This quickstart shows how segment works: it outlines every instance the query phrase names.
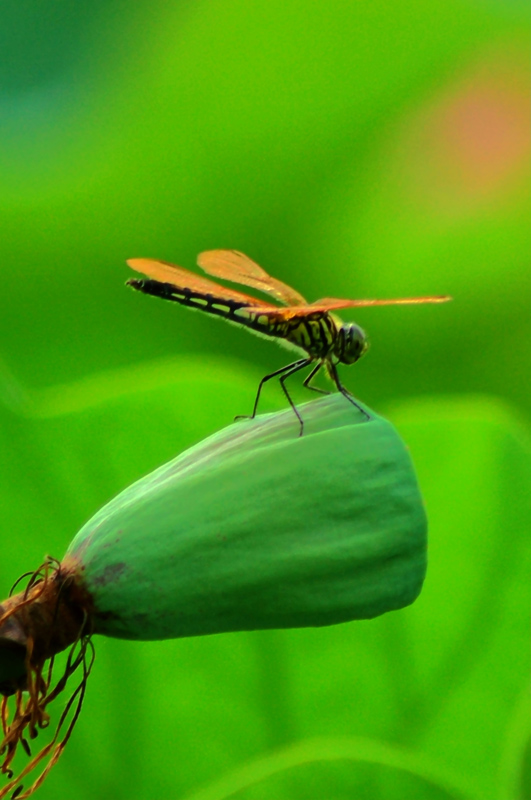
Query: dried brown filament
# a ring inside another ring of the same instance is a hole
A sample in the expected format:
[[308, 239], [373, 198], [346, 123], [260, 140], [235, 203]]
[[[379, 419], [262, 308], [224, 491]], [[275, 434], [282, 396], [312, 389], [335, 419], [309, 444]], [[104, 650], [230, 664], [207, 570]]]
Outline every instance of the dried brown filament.
[[[29, 797], [41, 784], [52, 767], [57, 761], [70, 737], [82, 707], [87, 681], [94, 659], [89, 617], [70, 590], [73, 584], [72, 576], [59, 562], [48, 558], [39, 569], [29, 575], [29, 581], [24, 591], [6, 601], [0, 610], [0, 639], [9, 646], [25, 649], [24, 669], [2, 684], [1, 722], [4, 739], [0, 745], [1, 772], [7, 775], [9, 781], [0, 791], [0, 799], [8, 795], [19, 800]], [[50, 716], [46, 708], [65, 689], [70, 678], [80, 670], [80, 680], [66, 703], [51, 741], [32, 757], [29, 742], [36, 738], [40, 730], [50, 726]], [[69, 647], [64, 672], [53, 686], [54, 656]], [[15, 778], [12, 766], [19, 744], [31, 759]], [[47, 757], [49, 762], [26, 790], [21, 781], [35, 769]]]

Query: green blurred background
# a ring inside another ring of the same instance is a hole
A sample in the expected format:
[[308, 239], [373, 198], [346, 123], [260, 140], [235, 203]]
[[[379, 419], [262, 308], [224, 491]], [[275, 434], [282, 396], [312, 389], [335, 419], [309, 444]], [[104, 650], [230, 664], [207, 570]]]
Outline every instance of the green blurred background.
[[[4, 0], [0, 9], [1, 409], [2, 592], [48, 553], [61, 557], [76, 530], [113, 494], [183, 448], [251, 409], [258, 377], [286, 363], [282, 351], [229, 325], [124, 290], [126, 257], [159, 257], [192, 268], [201, 249], [239, 248], [307, 296], [381, 297], [450, 293], [455, 301], [447, 306], [360, 310], [354, 317], [370, 333], [372, 351], [342, 378], [361, 399], [394, 421], [412, 450], [430, 518], [430, 569], [423, 594], [412, 608], [371, 621], [318, 630], [246, 633], [145, 645], [100, 639], [85, 708], [65, 755], [40, 792], [40, 797], [283, 800], [488, 798], [522, 800], [531, 796], [528, 627], [530, 548], [531, 285], [529, 271], [527, 80], [528, 13], [520, 0], [329, 2], [164, 2]], [[277, 386], [265, 394], [263, 410], [284, 406]]]

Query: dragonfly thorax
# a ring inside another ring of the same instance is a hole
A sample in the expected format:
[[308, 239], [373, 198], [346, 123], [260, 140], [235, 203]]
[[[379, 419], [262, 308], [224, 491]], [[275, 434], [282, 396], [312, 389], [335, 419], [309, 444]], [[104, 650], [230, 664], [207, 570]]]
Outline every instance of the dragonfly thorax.
[[367, 350], [369, 345], [367, 337], [364, 331], [357, 325], [353, 323], [343, 323], [339, 328], [334, 350], [336, 356], [341, 363], [348, 364], [354, 364]]

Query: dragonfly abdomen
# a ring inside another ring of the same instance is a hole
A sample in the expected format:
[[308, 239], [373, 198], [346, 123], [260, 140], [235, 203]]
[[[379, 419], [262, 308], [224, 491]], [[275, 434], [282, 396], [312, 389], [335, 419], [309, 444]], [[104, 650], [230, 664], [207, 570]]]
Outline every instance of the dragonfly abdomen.
[[248, 301], [244, 302], [197, 291], [152, 279], [130, 279], [127, 284], [138, 291], [170, 301], [223, 318], [229, 322], [248, 328], [258, 334], [276, 338], [301, 349], [314, 358], [326, 358], [335, 344], [338, 334], [338, 328], [330, 314], [318, 312], [301, 317], [284, 317], [280, 306], [278, 317], [263, 313], [258, 302], [255, 309]]
[[287, 338], [287, 330], [290, 323], [286, 320], [276, 320], [260, 313], [260, 305], [253, 309], [248, 303], [220, 297], [212, 294], [195, 292], [185, 287], [177, 287], [170, 283], [165, 283], [150, 279], [130, 279], [127, 283], [133, 288], [140, 292], [178, 303], [182, 305], [224, 318], [228, 321], [248, 328], [262, 334], [274, 337]]
[[245, 325], [249, 323], [246, 318], [234, 316], [236, 312], [243, 308], [246, 304], [204, 293], [198, 293], [186, 288], [178, 288], [171, 284], [148, 279], [148, 280], [131, 279], [126, 283], [140, 292], [178, 303], [182, 305], [226, 318]]

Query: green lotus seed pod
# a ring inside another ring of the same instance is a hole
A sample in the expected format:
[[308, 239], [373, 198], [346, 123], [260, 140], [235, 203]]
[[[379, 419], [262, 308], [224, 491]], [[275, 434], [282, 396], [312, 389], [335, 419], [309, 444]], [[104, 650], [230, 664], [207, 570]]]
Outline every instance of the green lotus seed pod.
[[[392, 425], [368, 410], [364, 413], [339, 394], [301, 406], [305, 434], [301, 437], [292, 410], [231, 425], [134, 484], [97, 513], [77, 535], [61, 563], [49, 557], [29, 578], [25, 589], [0, 604], [0, 694], [5, 696], [2, 706], [3, 734], [1, 771], [9, 778], [0, 795], [28, 797], [36, 790], [62, 753], [80, 712], [94, 656], [93, 634], [146, 640], [275, 627], [316, 626], [375, 616], [411, 603], [420, 591], [426, 567], [426, 518], [410, 458]], [[79, 681], [65, 703], [52, 738], [14, 777], [13, 762], [20, 745], [30, 756], [28, 740], [49, 723], [48, 704], [67, 688], [77, 672]], [[53, 682], [53, 655], [70, 648], [60, 677]], [[22, 782], [46, 758], [48, 764], [24, 791]], [[8, 695], [14, 696], [9, 712]]]
[[83, 593], [95, 633], [130, 639], [151, 640], [244, 630], [325, 625], [372, 617], [411, 604], [421, 589], [426, 567], [426, 516], [409, 454], [392, 424], [367, 409], [368, 418], [339, 394], [300, 406], [305, 431], [301, 437], [292, 410], [236, 422], [129, 487], [96, 514], [75, 537], [62, 563]]

